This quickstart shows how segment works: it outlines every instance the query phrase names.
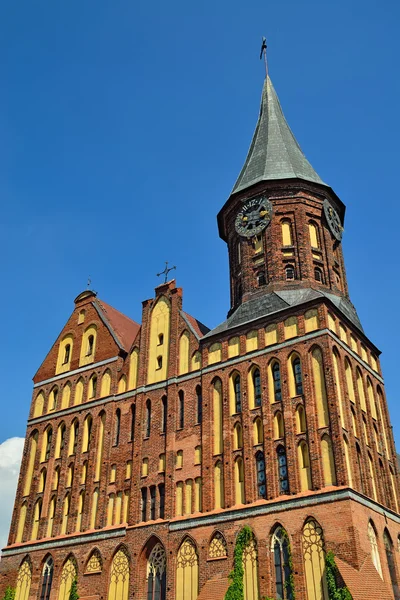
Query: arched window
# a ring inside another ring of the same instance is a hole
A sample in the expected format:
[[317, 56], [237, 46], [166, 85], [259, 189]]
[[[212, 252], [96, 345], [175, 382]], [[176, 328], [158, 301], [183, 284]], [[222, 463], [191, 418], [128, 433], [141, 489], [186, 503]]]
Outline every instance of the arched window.
[[137, 405], [133, 404], [131, 406], [131, 418], [130, 437], [130, 441], [132, 442], [134, 441], [135, 427], [135, 420], [136, 406]]
[[154, 486], [150, 486], [149, 490], [150, 494], [150, 514], [149, 516], [150, 520], [155, 520], [156, 516], [156, 487]]
[[254, 534], [252, 538], [243, 549], [243, 561], [244, 575], [243, 579], [244, 597], [247, 600], [258, 600], [259, 596], [258, 577], [258, 558], [257, 543]]
[[53, 387], [50, 393], [48, 401], [48, 411], [54, 411], [57, 409], [58, 389], [57, 387]]
[[364, 390], [363, 380], [361, 372], [359, 368], [357, 367], [356, 371], [356, 375], [357, 387], [359, 397], [361, 408], [362, 410], [366, 412], [366, 402]]
[[279, 411], [277, 411], [274, 416], [273, 422], [274, 434], [274, 439], [280, 439], [284, 437], [284, 423], [282, 413]]
[[258, 496], [261, 498], [266, 499], [266, 482], [265, 465], [265, 461], [263, 452], [259, 451], [256, 455], [256, 464], [257, 480]]
[[363, 470], [362, 465], [362, 460], [361, 451], [358, 443], [356, 443], [356, 454], [358, 471], [358, 475], [360, 487], [362, 493], [365, 494], [365, 486]]
[[69, 600], [72, 584], [77, 576], [77, 566], [74, 558], [70, 556], [65, 563], [62, 570], [60, 580], [60, 586], [58, 600]]
[[235, 494], [235, 504], [244, 504], [245, 502], [244, 474], [243, 458], [239, 457], [235, 460], [234, 468], [234, 472]]
[[76, 385], [74, 399], [74, 405], [78, 405], [82, 403], [83, 399], [84, 387], [84, 383], [82, 378], [80, 379], [79, 379]]
[[131, 354], [129, 367], [128, 388], [129, 390], [136, 389], [137, 385], [138, 370], [139, 356], [139, 352], [138, 348], [134, 348]]
[[304, 433], [306, 432], [306, 424], [305, 411], [303, 406], [299, 404], [296, 410], [296, 430], [297, 434]]
[[377, 495], [376, 483], [375, 478], [375, 469], [372, 457], [370, 453], [368, 451], [368, 459], [370, 478], [372, 490], [372, 496], [375, 501], [377, 501], [378, 500]]
[[151, 425], [151, 402], [149, 398], [146, 402], [146, 411], [145, 430], [145, 436], [146, 438], [150, 437]]
[[158, 486], [159, 496], [159, 518], [164, 520], [165, 516], [165, 484], [161, 482]]
[[336, 485], [336, 475], [332, 444], [331, 438], [326, 434], [322, 438], [321, 442], [322, 460], [323, 472], [324, 478], [324, 482], [325, 486]]
[[188, 537], [183, 542], [178, 551], [176, 566], [176, 600], [197, 600], [199, 589], [199, 561], [195, 545]]
[[196, 400], [197, 398], [196, 410], [197, 414], [196, 415], [196, 423], [201, 425], [202, 421], [202, 391], [201, 386], [197, 386], [196, 389]]
[[21, 564], [18, 572], [18, 576], [16, 584], [15, 596], [15, 600], [29, 600], [29, 596], [31, 584], [32, 576], [32, 566], [31, 562], [29, 558], [25, 558]]
[[281, 373], [280, 366], [279, 362], [274, 361], [271, 366], [273, 385], [273, 397], [275, 402], [282, 401]]
[[127, 380], [125, 375], [122, 375], [118, 382], [118, 386], [117, 393], [123, 393], [126, 391], [127, 385]]
[[33, 521], [32, 526], [31, 535], [30, 539], [33, 541], [37, 539], [38, 535], [39, 528], [42, 508], [42, 500], [40, 497], [36, 502], [34, 507], [33, 516]]
[[224, 482], [223, 465], [222, 461], [217, 461], [214, 468], [214, 509], [224, 508]]
[[218, 531], [214, 533], [209, 545], [209, 550], [208, 552], [209, 558], [222, 558], [227, 556], [227, 543], [223, 535]]
[[340, 358], [336, 348], [333, 351], [333, 360], [334, 374], [336, 389], [337, 399], [338, 397], [339, 410], [341, 421], [342, 427], [346, 428], [346, 422], [345, 413], [343, 408], [342, 389], [339, 372]]
[[300, 476], [300, 487], [301, 491], [306, 491], [312, 489], [312, 482], [310, 462], [309, 451], [307, 443], [303, 440], [298, 447], [298, 457]]
[[90, 334], [87, 339], [87, 347], [86, 356], [90, 356], [93, 354], [94, 346], [94, 335]]
[[166, 557], [165, 550], [161, 543], [156, 543], [149, 556], [147, 564], [147, 600], [165, 600], [166, 596]]
[[52, 429], [49, 425], [49, 427], [47, 427], [44, 433], [42, 444], [42, 449], [41, 462], [44, 462], [49, 460], [51, 451], [52, 435]]
[[91, 437], [92, 427], [92, 418], [89, 414], [85, 419], [84, 424], [84, 428], [82, 446], [82, 452], [89, 452], [90, 448]]
[[41, 416], [43, 414], [44, 404], [44, 396], [42, 391], [40, 391], [34, 402], [33, 418]]
[[95, 549], [91, 554], [86, 564], [86, 567], [85, 572], [88, 573], [98, 573], [102, 572], [103, 564], [102, 558], [100, 553], [99, 550]]
[[93, 493], [92, 498], [92, 504], [90, 516], [90, 529], [95, 529], [97, 521], [98, 502], [99, 496], [99, 490], [100, 489], [96, 488]]
[[254, 403], [255, 407], [257, 407], [261, 406], [262, 393], [261, 392], [261, 379], [260, 372], [258, 368], [257, 368], [253, 370], [252, 375], [254, 394]]
[[49, 556], [44, 564], [42, 574], [42, 580], [40, 596], [40, 600], [49, 600], [50, 596], [53, 578], [54, 565], [52, 557]]
[[38, 492], [40, 493], [44, 492], [45, 488], [47, 475], [47, 471], [46, 468], [43, 468], [40, 473], [40, 477], [39, 481]]
[[370, 408], [372, 418], [377, 420], [377, 414], [375, 401], [374, 392], [373, 388], [372, 383], [369, 377], [367, 377], [367, 391]]
[[64, 386], [62, 392], [61, 409], [68, 408], [70, 403], [71, 389], [71, 385], [68, 381]]
[[325, 557], [325, 546], [322, 528], [317, 521], [310, 519], [305, 524], [303, 528], [303, 552], [306, 580], [307, 598], [314, 600], [329, 600], [326, 578]]
[[89, 381], [88, 397], [89, 399], [93, 399], [96, 397], [97, 389], [97, 377], [96, 375], [92, 375]]
[[69, 447], [68, 452], [69, 456], [77, 454], [76, 453], [79, 434], [79, 424], [77, 420], [75, 420], [72, 424], [70, 432], [69, 445]]
[[243, 437], [242, 428], [241, 424], [237, 422], [234, 426], [234, 451], [243, 447]]
[[57, 435], [55, 453], [55, 458], [60, 458], [63, 449], [65, 444], [65, 439], [66, 427], [64, 423], [62, 422], [58, 427], [57, 431]]
[[320, 283], [324, 283], [324, 279], [322, 270], [320, 267], [316, 267], [314, 270], [314, 277], [316, 281]]
[[74, 465], [75, 464], [71, 463], [68, 468], [67, 472], [66, 487], [68, 488], [72, 487], [74, 474]]
[[186, 374], [189, 370], [189, 333], [185, 330], [180, 337], [179, 346], [179, 374]]
[[18, 543], [22, 542], [24, 535], [24, 530], [26, 518], [27, 510], [27, 504], [28, 503], [24, 502], [21, 507], [18, 522], [17, 532], [16, 535], [15, 542]]
[[291, 229], [291, 224], [289, 220], [285, 220], [281, 222], [282, 238], [282, 246], [293, 246], [293, 243]]
[[355, 401], [354, 387], [353, 380], [352, 369], [349, 361], [347, 357], [345, 359], [345, 373], [347, 389], [349, 399], [354, 403]]
[[128, 555], [125, 548], [120, 548], [113, 557], [111, 568], [110, 581], [108, 595], [108, 600], [128, 600], [129, 594], [129, 588], [130, 572]]
[[115, 415], [114, 436], [114, 446], [118, 446], [119, 444], [120, 435], [121, 415], [121, 410], [118, 408], [116, 411]]
[[371, 546], [371, 555], [372, 561], [377, 571], [382, 579], [383, 579], [382, 571], [379, 553], [377, 540], [376, 533], [375, 529], [371, 521], [369, 521], [368, 526], [368, 531], [367, 529], [368, 536]]
[[253, 427], [254, 435], [254, 445], [258, 445], [262, 443], [264, 438], [263, 433], [263, 425], [262, 421], [260, 417], [257, 417], [254, 421]]
[[67, 533], [68, 524], [68, 520], [70, 511], [70, 497], [68, 493], [65, 497], [63, 505], [62, 516], [61, 531], [61, 535], [63, 535]]
[[183, 467], [183, 450], [177, 450], [176, 455], [176, 468], [179, 469]]
[[60, 476], [60, 468], [61, 467], [57, 466], [54, 471], [53, 484], [52, 490], [57, 490], [58, 488]]
[[294, 387], [295, 395], [303, 395], [303, 384], [302, 371], [300, 359], [297, 355], [292, 361], [292, 370], [294, 383]]
[[312, 352], [312, 365], [315, 397], [316, 403], [318, 422], [318, 427], [325, 427], [329, 425], [329, 417], [325, 377], [325, 371], [321, 349], [317, 347]]
[[348, 482], [351, 487], [353, 486], [353, 476], [351, 463], [350, 456], [349, 443], [347, 437], [343, 437], [344, 442], [344, 446], [345, 458], [346, 466], [348, 477]]
[[295, 273], [295, 269], [293, 265], [287, 265], [285, 268], [285, 272], [286, 280], [293, 280], [296, 278]]
[[178, 393], [178, 429], [183, 429], [184, 427], [184, 414], [185, 410], [184, 401], [184, 393], [181, 389]]
[[110, 395], [111, 389], [111, 374], [109, 370], [107, 370], [102, 376], [101, 381], [101, 385], [100, 396], [103, 397]]
[[198, 351], [197, 351], [192, 355], [191, 364], [191, 371], [195, 371], [201, 368], [202, 360], [202, 356], [200, 352]]
[[278, 470], [279, 484], [279, 490], [281, 494], [289, 494], [289, 483], [287, 465], [286, 452], [284, 446], [280, 445], [277, 449]]
[[214, 455], [222, 454], [223, 450], [223, 407], [222, 388], [222, 384], [220, 379], [216, 379], [213, 385], [213, 451]]
[[240, 413], [241, 411], [241, 385], [240, 376], [236, 375], [233, 380], [234, 392], [235, 409], [235, 413]]
[[273, 555], [273, 559], [275, 578], [275, 585], [276, 597], [283, 600], [293, 600], [293, 592], [291, 584], [292, 573], [291, 568], [289, 541], [287, 533], [279, 525], [272, 536], [271, 549]]
[[310, 242], [312, 248], [319, 249], [320, 245], [319, 244], [319, 235], [317, 226], [314, 222], [310, 222], [309, 224], [309, 228]]
[[383, 541], [385, 549], [387, 564], [390, 576], [394, 596], [397, 600], [399, 598], [400, 592], [398, 584], [397, 577], [395, 562], [395, 558], [393, 554], [393, 544], [389, 534], [385, 528], [383, 535]]

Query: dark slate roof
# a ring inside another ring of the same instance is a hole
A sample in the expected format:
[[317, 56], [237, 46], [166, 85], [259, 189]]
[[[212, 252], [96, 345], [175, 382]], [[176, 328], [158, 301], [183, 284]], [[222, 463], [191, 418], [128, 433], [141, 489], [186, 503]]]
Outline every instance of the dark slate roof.
[[231, 315], [222, 323], [205, 335], [203, 339], [206, 339], [215, 335], [223, 333], [233, 328], [253, 321], [260, 318], [269, 316], [284, 310], [290, 307], [296, 306], [312, 300], [326, 298], [330, 300], [337, 308], [346, 317], [361, 331], [363, 330], [355, 309], [349, 300], [324, 291], [307, 288], [299, 288], [291, 290], [284, 290], [277, 292], [273, 292], [245, 302], [238, 307], [235, 312]]
[[269, 77], [267, 77], [264, 84], [259, 117], [248, 154], [244, 165], [232, 191], [234, 193], [245, 189], [260, 181], [297, 178], [325, 185], [306, 158], [288, 125], [283, 113], [279, 100]]

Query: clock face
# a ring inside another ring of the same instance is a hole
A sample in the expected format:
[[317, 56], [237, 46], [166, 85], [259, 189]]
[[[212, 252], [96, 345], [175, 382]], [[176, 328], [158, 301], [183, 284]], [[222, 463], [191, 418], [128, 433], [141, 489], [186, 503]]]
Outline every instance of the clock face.
[[257, 197], [246, 201], [237, 215], [235, 221], [235, 226], [237, 233], [241, 236], [249, 238], [256, 236], [269, 224], [272, 216], [272, 203], [264, 197]]
[[334, 237], [339, 241], [341, 241], [343, 233], [343, 228], [341, 223], [340, 218], [336, 210], [335, 210], [326, 198], [323, 205], [324, 209], [324, 213], [330, 229]]

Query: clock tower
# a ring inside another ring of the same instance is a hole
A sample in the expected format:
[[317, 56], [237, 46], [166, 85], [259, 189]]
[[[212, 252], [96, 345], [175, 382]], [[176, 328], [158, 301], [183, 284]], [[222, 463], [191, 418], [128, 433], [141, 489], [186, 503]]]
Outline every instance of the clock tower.
[[271, 80], [267, 76], [263, 88], [260, 112], [255, 131], [246, 160], [229, 198], [218, 215], [219, 233], [228, 246], [230, 267], [231, 299], [230, 315], [236, 311], [246, 311], [243, 305], [250, 302], [259, 307], [259, 299], [263, 296], [263, 303], [274, 300], [276, 292], [288, 292], [292, 302], [315, 294], [333, 296], [355, 323], [359, 326], [358, 318], [348, 296], [348, 291], [341, 244], [345, 207], [330, 187], [322, 181], [305, 157], [287, 123]]

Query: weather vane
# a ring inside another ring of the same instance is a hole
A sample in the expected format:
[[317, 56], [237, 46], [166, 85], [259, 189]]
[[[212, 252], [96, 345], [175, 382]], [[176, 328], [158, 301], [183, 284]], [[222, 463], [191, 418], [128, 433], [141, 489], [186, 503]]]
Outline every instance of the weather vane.
[[268, 77], [268, 71], [267, 52], [267, 42], [265, 37], [263, 35], [261, 48], [260, 55], [260, 61], [264, 55], [264, 61], [265, 67], [266, 77]]
[[176, 266], [175, 266], [168, 268], [168, 261], [166, 261], [165, 264], [166, 265], [164, 270], [159, 273], [157, 273], [157, 277], [162, 276], [160, 275], [165, 275], [164, 283], [166, 283], [169, 272], [176, 269]]

